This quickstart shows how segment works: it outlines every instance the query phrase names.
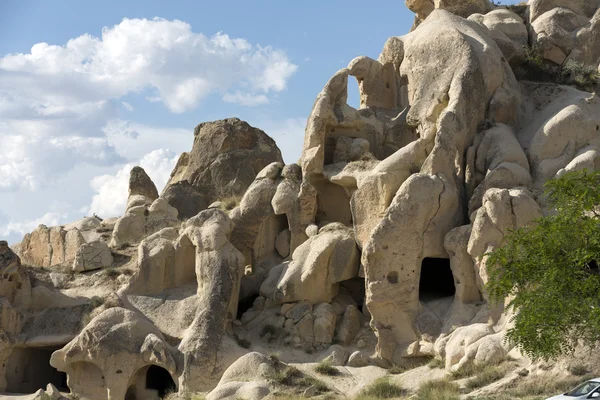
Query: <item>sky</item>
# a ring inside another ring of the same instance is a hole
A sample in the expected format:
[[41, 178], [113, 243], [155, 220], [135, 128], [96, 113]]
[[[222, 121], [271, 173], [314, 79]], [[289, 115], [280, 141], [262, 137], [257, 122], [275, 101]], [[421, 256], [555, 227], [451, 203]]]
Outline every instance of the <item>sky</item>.
[[[414, 17], [401, 0], [370, 2], [352, 0], [256, 1], [176, 1], [129, 0], [93, 2], [77, 0], [0, 0], [0, 238], [15, 244], [40, 224], [51, 226], [64, 224], [95, 213], [103, 218], [123, 215], [126, 200], [129, 170], [135, 165], [142, 165], [161, 191], [180, 153], [192, 149], [193, 129], [198, 123], [236, 116], [267, 132], [277, 142], [286, 163], [296, 162], [300, 156], [306, 120], [318, 93], [333, 74], [360, 54], [377, 58], [387, 38], [408, 33]], [[349, 104], [358, 105], [357, 82], [351, 81]]]

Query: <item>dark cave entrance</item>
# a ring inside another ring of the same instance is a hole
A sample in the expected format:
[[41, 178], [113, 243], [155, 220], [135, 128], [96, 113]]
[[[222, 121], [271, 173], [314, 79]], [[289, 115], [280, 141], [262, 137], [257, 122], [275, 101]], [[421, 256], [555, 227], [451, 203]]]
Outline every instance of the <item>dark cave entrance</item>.
[[53, 352], [64, 346], [54, 346], [56, 347], [32, 348], [18, 348], [14, 350], [7, 361], [5, 368], [5, 376], [7, 383], [7, 391], [10, 393], [33, 393], [40, 389], [45, 389], [48, 383], [52, 383], [57, 389], [63, 392], [70, 392], [67, 382], [67, 374], [56, 369], [50, 365], [50, 358]]
[[146, 389], [152, 389], [157, 391], [160, 398], [164, 398], [168, 394], [176, 391], [177, 387], [171, 375], [168, 371], [161, 367], [155, 365], [151, 365], [148, 369], [146, 373]]
[[243, 314], [252, 308], [254, 302], [259, 296], [258, 292], [256, 294], [248, 296], [238, 302], [238, 306], [236, 319], [240, 320]]
[[360, 277], [356, 277], [349, 280], [340, 282], [340, 287], [346, 290], [350, 296], [356, 303], [359, 310], [362, 310], [365, 300], [365, 279]]
[[439, 299], [447, 297], [454, 296], [456, 289], [455, 289], [453, 273], [450, 267], [450, 260], [442, 258], [424, 258], [422, 262], [421, 269], [419, 289], [419, 297], [420, 301], [427, 301]]

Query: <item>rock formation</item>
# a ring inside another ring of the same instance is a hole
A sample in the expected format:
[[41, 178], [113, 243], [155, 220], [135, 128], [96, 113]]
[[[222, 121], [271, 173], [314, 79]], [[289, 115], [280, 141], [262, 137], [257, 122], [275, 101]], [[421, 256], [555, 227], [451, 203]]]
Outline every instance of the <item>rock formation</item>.
[[192, 151], [181, 155], [162, 194], [169, 204], [178, 210], [180, 218], [186, 219], [192, 217], [215, 201], [241, 197], [257, 175], [264, 167], [273, 162], [282, 162], [281, 154], [274, 141], [262, 131], [236, 118], [198, 124], [194, 131], [194, 142]]
[[[600, 102], [596, 94], [550, 80], [538, 71], [564, 71], [570, 61], [598, 68], [600, 61], [599, 1], [531, 0], [528, 5], [498, 7], [487, 0], [407, 0], [407, 6], [417, 14], [411, 32], [387, 40], [377, 60], [360, 56], [335, 73], [319, 93], [307, 121], [302, 155], [297, 164], [284, 165], [278, 147], [264, 132], [236, 118], [197, 125], [191, 152], [182, 154], [161, 196], [143, 168], [131, 170], [127, 207], [119, 218], [102, 220], [91, 217], [60, 227], [41, 226], [24, 236], [16, 254], [0, 240], [0, 391], [48, 394], [68, 391], [88, 400], [154, 399], [173, 391], [184, 397], [200, 391], [210, 399], [262, 399], [286, 386], [290, 395], [314, 396], [324, 390], [302, 363], [326, 360], [334, 367], [346, 366], [355, 386], [366, 382], [362, 373], [396, 365], [407, 369], [435, 356], [443, 367], [439, 377], [472, 364], [479, 366], [501, 362], [509, 355], [529, 365], [527, 359], [503, 339], [512, 322], [501, 304], [491, 304], [485, 285], [489, 279], [486, 253], [498, 247], [509, 232], [551, 212], [541, 192], [546, 181], [572, 170], [600, 170]], [[360, 108], [348, 106], [348, 78], [359, 82]], [[336, 396], [358, 394], [336, 387]]]

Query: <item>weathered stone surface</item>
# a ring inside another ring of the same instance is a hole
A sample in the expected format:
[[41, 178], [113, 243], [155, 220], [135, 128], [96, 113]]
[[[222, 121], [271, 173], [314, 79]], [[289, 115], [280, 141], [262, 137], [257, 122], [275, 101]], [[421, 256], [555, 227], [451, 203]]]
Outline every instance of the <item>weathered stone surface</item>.
[[348, 305], [342, 317], [341, 322], [338, 328], [336, 335], [338, 339], [342, 344], [346, 345], [350, 344], [355, 337], [361, 329], [361, 322], [360, 313], [356, 306], [352, 305]]
[[[202, 123], [194, 129], [194, 144], [190, 153], [182, 153], [163, 192], [163, 197], [180, 212], [179, 217], [183, 219], [192, 217], [215, 201], [233, 197], [241, 197], [259, 172], [271, 162], [282, 162], [281, 154], [274, 141], [262, 131], [236, 118]], [[171, 187], [178, 183], [179, 187], [172, 189]]]
[[73, 228], [67, 231], [61, 227], [53, 227], [49, 228], [44, 225], [40, 225], [37, 229], [32, 232], [25, 235], [20, 246], [20, 256], [25, 264], [43, 267], [48, 267], [65, 263], [72, 263], [80, 246], [86, 243], [84, 238], [77, 228]]
[[356, 276], [358, 272], [358, 251], [351, 230], [338, 223], [334, 223], [321, 228], [316, 236], [311, 237], [296, 249], [292, 257], [292, 261], [270, 270], [269, 277], [261, 286], [261, 294], [278, 302], [291, 302], [306, 300], [314, 304], [322, 302], [328, 303], [337, 295], [338, 283]]
[[111, 267], [113, 260], [113, 256], [107, 244], [100, 241], [95, 241], [81, 245], [77, 252], [77, 254], [73, 263], [73, 270], [79, 272]]
[[149, 207], [142, 205], [131, 207], [126, 212], [116, 223], [112, 235], [110, 246], [114, 248], [129, 244], [137, 244], [145, 237], [166, 228], [176, 226], [180, 224], [177, 218], [178, 214], [177, 210], [169, 205], [165, 199], [161, 198], [157, 198]]
[[195, 270], [198, 284], [197, 295], [199, 304], [196, 316], [179, 346], [179, 350], [184, 354], [183, 369], [179, 381], [179, 391], [184, 394], [213, 389], [225, 370], [229, 366], [246, 351], [238, 346], [225, 332], [231, 328], [231, 322], [236, 319], [240, 286], [244, 268], [244, 256], [228, 241], [234, 224], [222, 210], [208, 208], [186, 222], [184, 232], [196, 249]]
[[146, 173], [144, 169], [138, 166], [134, 166], [130, 172], [129, 181], [129, 199], [133, 196], [142, 196], [148, 198], [152, 202], [158, 198], [158, 192], [156, 187], [149, 176]]
[[166, 342], [161, 332], [148, 320], [138, 313], [117, 307], [106, 310], [91, 321], [78, 336], [61, 349], [53, 353], [50, 363], [54, 367], [69, 374], [69, 388], [82, 396], [99, 400], [116, 398], [123, 399], [131, 383], [135, 382], [136, 396], [150, 398], [157, 393], [145, 387], [146, 370], [153, 364], [165, 369], [176, 380], [181, 372], [181, 354]]

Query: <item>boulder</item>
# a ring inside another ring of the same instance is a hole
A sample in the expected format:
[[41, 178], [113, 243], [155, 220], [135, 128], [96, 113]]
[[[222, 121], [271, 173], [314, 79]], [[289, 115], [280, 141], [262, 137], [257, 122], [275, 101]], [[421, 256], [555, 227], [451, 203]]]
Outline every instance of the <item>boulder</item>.
[[82, 244], [78, 250], [73, 265], [73, 271], [79, 272], [107, 268], [111, 266], [113, 262], [113, 257], [111, 251], [105, 242], [97, 241]]
[[230, 198], [241, 198], [261, 170], [272, 162], [282, 162], [281, 154], [274, 141], [264, 132], [236, 118], [232, 118], [217, 121], [201, 123], [194, 129], [194, 142], [191, 152], [181, 155], [162, 194], [169, 204], [179, 211], [179, 218], [184, 219], [192, 217], [215, 201]]
[[128, 193], [130, 198], [133, 196], [142, 196], [148, 198], [152, 202], [158, 198], [158, 193], [157, 189], [155, 185], [147, 174], [144, 169], [138, 166], [134, 166], [130, 172]]
[[356, 306], [352, 305], [348, 305], [342, 317], [341, 322], [337, 330], [336, 336], [342, 345], [347, 345], [351, 343], [361, 329], [361, 314]]

